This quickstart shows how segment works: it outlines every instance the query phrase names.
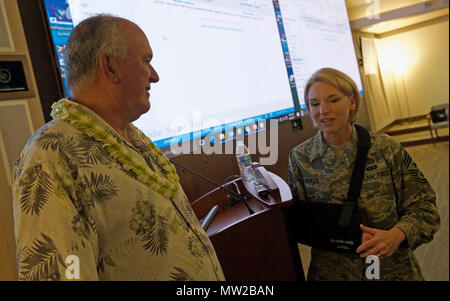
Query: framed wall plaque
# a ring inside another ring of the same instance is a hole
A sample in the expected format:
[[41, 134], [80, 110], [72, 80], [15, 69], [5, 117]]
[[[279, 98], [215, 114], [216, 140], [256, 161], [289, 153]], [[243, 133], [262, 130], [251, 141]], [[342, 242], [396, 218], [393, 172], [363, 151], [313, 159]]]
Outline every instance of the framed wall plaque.
[[34, 96], [34, 92], [32, 88], [31, 80], [26, 56], [24, 55], [0, 55], [0, 100], [7, 100], [21, 98], [29, 98]]
[[11, 52], [15, 51], [14, 45], [12, 37], [10, 30], [8, 19], [7, 19], [5, 6], [3, 2], [3, 0], [0, 0], [0, 52]]

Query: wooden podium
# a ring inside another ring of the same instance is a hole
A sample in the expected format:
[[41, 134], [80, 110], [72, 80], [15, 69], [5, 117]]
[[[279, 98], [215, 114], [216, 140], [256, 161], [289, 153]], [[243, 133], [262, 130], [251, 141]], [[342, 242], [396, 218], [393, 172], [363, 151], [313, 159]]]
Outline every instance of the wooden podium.
[[243, 201], [231, 201], [227, 192], [221, 188], [216, 188], [193, 202], [192, 207], [199, 220], [203, 219], [214, 205], [218, 205], [220, 209], [206, 231], [213, 244], [227, 280], [289, 281], [304, 280], [304, 275], [297, 245], [287, 230], [284, 210], [293, 203], [291, 192], [286, 182], [278, 176], [268, 172], [280, 190], [276, 190], [265, 198], [260, 198], [252, 187], [244, 187], [240, 178], [222, 185], [231, 190], [236, 191], [236, 185], [241, 193], [248, 195], [247, 203], [254, 213], [250, 213]]

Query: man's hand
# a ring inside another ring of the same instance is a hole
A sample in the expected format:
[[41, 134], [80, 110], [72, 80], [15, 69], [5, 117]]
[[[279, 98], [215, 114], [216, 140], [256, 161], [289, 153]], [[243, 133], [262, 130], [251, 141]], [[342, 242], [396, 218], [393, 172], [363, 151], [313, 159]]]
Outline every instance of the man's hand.
[[370, 255], [375, 255], [379, 257], [389, 257], [395, 252], [406, 237], [403, 231], [396, 227], [389, 230], [383, 230], [367, 227], [361, 224], [360, 226], [363, 232], [362, 237], [362, 244], [358, 247], [356, 251], [360, 256], [361, 258], [365, 258]]

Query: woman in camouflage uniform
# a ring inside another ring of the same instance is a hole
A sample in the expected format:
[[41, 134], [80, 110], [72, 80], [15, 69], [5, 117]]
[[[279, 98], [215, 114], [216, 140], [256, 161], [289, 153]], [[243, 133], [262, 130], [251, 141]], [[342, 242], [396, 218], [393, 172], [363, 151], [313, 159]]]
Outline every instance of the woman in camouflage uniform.
[[[413, 252], [421, 244], [431, 241], [435, 232], [439, 229], [440, 220], [435, 203], [435, 194], [431, 186], [403, 147], [393, 138], [384, 134], [371, 132], [371, 146], [368, 155], [363, 183], [357, 205], [363, 212], [367, 219], [367, 225], [362, 225], [362, 243], [358, 248], [356, 254], [327, 251], [311, 248], [311, 261], [308, 273], [308, 280], [367, 280], [366, 275], [367, 264], [365, 258], [372, 254], [378, 256], [380, 267], [379, 275], [381, 280], [424, 280]], [[307, 82], [304, 93], [304, 98], [314, 126], [319, 130], [315, 136], [296, 147], [290, 153], [289, 164], [290, 186], [296, 201], [342, 203], [346, 197], [358, 148], [357, 143], [358, 137], [353, 123], [358, 112], [360, 97], [355, 83], [350, 77], [335, 69], [325, 68], [317, 71]]]

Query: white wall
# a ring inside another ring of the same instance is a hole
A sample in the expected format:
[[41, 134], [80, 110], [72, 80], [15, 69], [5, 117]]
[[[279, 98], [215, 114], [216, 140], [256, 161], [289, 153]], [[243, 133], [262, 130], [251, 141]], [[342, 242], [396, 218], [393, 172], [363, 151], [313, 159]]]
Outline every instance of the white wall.
[[[376, 40], [376, 44], [384, 83], [392, 116], [396, 119], [409, 117], [409, 112], [412, 116], [423, 115], [429, 113], [431, 106], [449, 101], [449, 23], [448, 19], [428, 25]], [[409, 111], [406, 104], [409, 103]]]

